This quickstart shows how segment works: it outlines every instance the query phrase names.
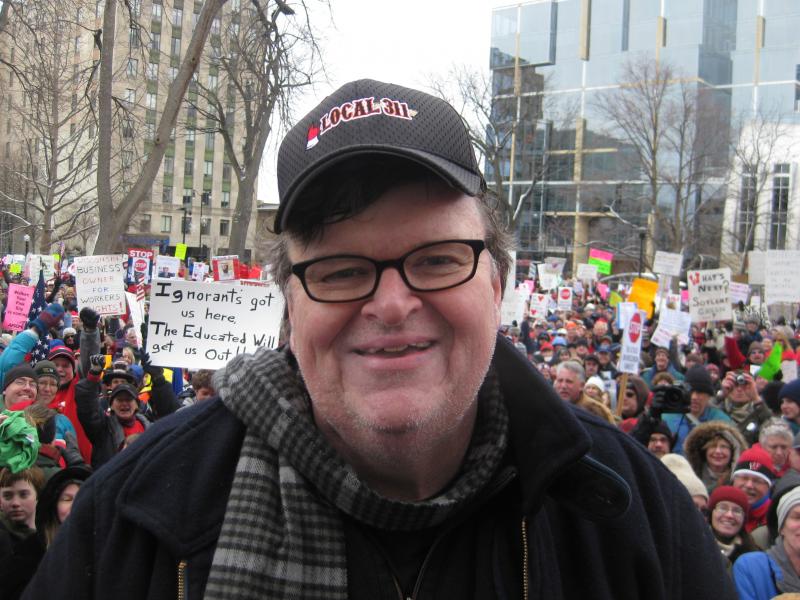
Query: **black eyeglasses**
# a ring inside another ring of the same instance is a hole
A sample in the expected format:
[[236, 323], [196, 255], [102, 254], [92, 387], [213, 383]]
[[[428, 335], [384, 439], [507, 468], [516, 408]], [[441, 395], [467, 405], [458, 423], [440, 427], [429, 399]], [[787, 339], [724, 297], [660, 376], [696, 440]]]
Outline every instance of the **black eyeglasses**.
[[480, 254], [486, 248], [483, 240], [443, 240], [422, 245], [395, 259], [380, 261], [357, 255], [339, 255], [327, 256], [297, 263], [291, 266], [292, 273], [299, 278], [308, 296], [314, 301], [330, 303], [357, 301], [371, 296], [377, 288], [381, 275], [386, 268], [395, 268], [407, 286], [414, 291], [425, 292], [439, 291], [458, 286], [472, 279], [476, 272]]

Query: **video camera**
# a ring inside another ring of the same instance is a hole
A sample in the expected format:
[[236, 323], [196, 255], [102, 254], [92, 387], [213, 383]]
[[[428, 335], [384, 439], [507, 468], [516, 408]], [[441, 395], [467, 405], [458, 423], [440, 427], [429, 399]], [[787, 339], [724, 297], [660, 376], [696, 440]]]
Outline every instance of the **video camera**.
[[651, 415], [657, 419], [664, 413], [679, 413], [684, 414], [689, 412], [690, 408], [690, 400], [691, 396], [689, 387], [683, 382], [670, 385], [660, 385], [655, 387], [653, 391], [653, 397], [650, 409]]

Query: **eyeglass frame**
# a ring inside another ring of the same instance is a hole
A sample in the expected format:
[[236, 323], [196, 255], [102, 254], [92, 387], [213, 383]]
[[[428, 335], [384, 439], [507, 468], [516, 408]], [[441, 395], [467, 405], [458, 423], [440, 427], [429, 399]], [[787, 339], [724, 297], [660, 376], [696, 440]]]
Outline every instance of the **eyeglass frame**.
[[745, 518], [746, 512], [740, 506], [736, 505], [723, 508], [720, 502], [711, 510], [717, 512], [722, 515], [729, 513], [735, 516]]
[[[299, 279], [304, 290], [311, 300], [321, 303], [345, 303], [363, 300], [373, 295], [378, 288], [382, 274], [388, 268], [396, 269], [406, 286], [410, 289], [417, 292], [436, 292], [460, 286], [474, 278], [479, 262], [481, 253], [487, 248], [484, 240], [474, 239], [447, 239], [426, 243], [416, 247], [396, 259], [378, 260], [361, 255], [351, 254], [339, 254], [323, 256], [292, 264], [291, 271]], [[473, 251], [473, 266], [468, 276], [460, 282], [441, 287], [430, 289], [421, 289], [411, 284], [407, 278], [403, 264], [408, 257], [422, 249], [433, 246], [447, 243], [460, 243], [471, 247]], [[315, 297], [309, 289], [305, 276], [305, 272], [312, 264], [331, 259], [349, 259], [347, 258], [364, 260], [375, 265], [375, 275], [374, 284], [370, 292], [354, 298], [345, 300], [326, 300]]]

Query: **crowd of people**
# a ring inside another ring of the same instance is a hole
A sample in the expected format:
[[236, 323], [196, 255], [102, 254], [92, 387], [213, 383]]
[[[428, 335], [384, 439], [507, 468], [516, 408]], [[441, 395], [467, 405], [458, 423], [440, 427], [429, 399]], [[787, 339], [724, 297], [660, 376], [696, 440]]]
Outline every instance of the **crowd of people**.
[[[765, 323], [755, 315], [707, 328], [693, 324], [688, 343], [681, 344], [674, 335], [668, 347], [656, 346], [650, 339], [658, 324], [657, 316], [646, 321], [642, 336], [639, 374], [626, 375], [624, 391], [617, 391], [624, 378], [616, 369], [622, 335], [615, 310], [594, 296], [581, 303], [579, 298], [573, 311], [553, 310], [547, 319], [527, 318], [503, 327], [503, 332], [553, 386], [562, 399], [588, 411], [631, 434], [661, 460], [685, 486], [710, 527], [742, 600], [771, 598], [782, 592], [800, 592], [800, 486], [800, 421], [800, 379], [795, 379], [800, 358], [800, 330], [783, 319]], [[763, 368], [770, 356], [785, 368]]]
[[[0, 598], [19, 597], [63, 521], [68, 517], [73, 500], [92, 473], [127, 447], [154, 422], [178, 410], [214, 396], [211, 371], [200, 370], [189, 373], [179, 368], [166, 369], [152, 365], [142, 343], [144, 333], [136, 330], [127, 315], [103, 318], [90, 308], [77, 309], [74, 281], [67, 273], [47, 283], [47, 307], [19, 333], [4, 332], [0, 338], [0, 385], [3, 391], [3, 408], [0, 418]], [[4, 270], [4, 283], [27, 283]], [[34, 348], [44, 342], [45, 358], [36, 360]], [[5, 313], [7, 285], [0, 289], [0, 306]]]

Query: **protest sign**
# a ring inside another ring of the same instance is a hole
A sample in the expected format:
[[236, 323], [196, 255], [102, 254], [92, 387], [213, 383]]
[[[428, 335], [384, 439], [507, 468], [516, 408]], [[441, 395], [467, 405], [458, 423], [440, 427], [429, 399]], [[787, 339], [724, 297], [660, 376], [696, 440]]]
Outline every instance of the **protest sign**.
[[192, 281], [203, 281], [205, 277], [208, 272], [208, 265], [202, 262], [194, 262], [191, 277]]
[[573, 290], [568, 287], [561, 287], [558, 289], [557, 306], [558, 310], [566, 310], [564, 311], [572, 310], [573, 306]]
[[514, 321], [520, 322], [524, 314], [525, 308], [525, 302], [527, 299], [527, 288], [516, 288], [512, 292], [508, 292], [504, 295], [501, 306], [501, 324], [509, 325]]
[[100, 255], [94, 256], [75, 257], [75, 272], [77, 303], [79, 308], [89, 307], [101, 315], [120, 315], [126, 313], [126, 302], [124, 284], [124, 264], [126, 257], [122, 255]]
[[133, 324], [133, 328], [136, 338], [138, 346], [141, 347], [142, 343], [141, 327], [144, 320], [144, 306], [142, 301], [137, 300], [136, 294], [128, 292], [125, 292], [128, 308]]
[[689, 302], [689, 310], [691, 317], [691, 322], [701, 322], [719, 320], [730, 320], [732, 316], [732, 309], [729, 289], [731, 272], [729, 268], [698, 271], [691, 271], [687, 272]]
[[8, 289], [8, 295], [3, 323], [3, 328], [7, 330], [19, 332], [23, 330], [28, 320], [29, 313], [35, 288], [32, 286], [26, 286], [10, 283]]
[[751, 251], [747, 253], [748, 267], [748, 280], [751, 285], [765, 285], [765, 275], [767, 263], [767, 253], [764, 251]]
[[177, 243], [174, 255], [178, 259], [182, 260], [186, 259], [187, 245], [182, 243]]
[[653, 273], [679, 277], [681, 272], [682, 262], [682, 255], [679, 253], [672, 253], [660, 251], [656, 251], [654, 260]]
[[258, 347], [273, 348], [277, 346], [280, 326], [284, 308], [284, 300], [277, 287], [242, 286], [237, 283], [206, 283], [171, 279], [154, 281], [150, 299], [148, 331], [148, 349], [154, 365], [214, 369], [222, 368], [235, 355], [254, 352]]
[[741, 302], [746, 305], [748, 302], [750, 291], [750, 286], [746, 284], [731, 281], [729, 288], [732, 303], [737, 304]]
[[620, 356], [617, 369], [622, 373], [639, 374], [640, 357], [644, 319], [642, 311], [636, 310], [631, 316], [624, 329]]
[[660, 313], [657, 327], [651, 338], [652, 343], [658, 346], [668, 348], [673, 337], [677, 337], [678, 344], [688, 344], [689, 340], [689, 333], [691, 326], [691, 318], [690, 314], [679, 310], [664, 308]]
[[597, 279], [597, 266], [592, 264], [583, 263], [577, 265], [577, 279], [580, 281], [593, 281]]
[[180, 267], [180, 259], [174, 257], [163, 255], [156, 256], [155, 272], [154, 277], [158, 279], [165, 279], [178, 278]]
[[632, 283], [631, 289], [627, 299], [630, 302], [635, 302], [641, 310], [645, 311], [648, 318], [652, 317], [654, 310], [653, 304], [655, 300], [658, 289], [658, 282], [640, 278], [635, 278]]
[[782, 303], [794, 303], [800, 301], [800, 270], [798, 266], [800, 259], [800, 251], [794, 250], [787, 250], [775, 251], [769, 250], [766, 254], [765, 293], [766, 304], [771, 305]]
[[544, 262], [548, 273], [559, 275], [562, 275], [564, 267], [566, 263], [566, 258], [562, 257], [545, 257]]
[[217, 256], [212, 258], [212, 268], [213, 276], [215, 281], [228, 281], [240, 279], [240, 263], [237, 255], [232, 255], [228, 256]]
[[535, 293], [530, 296], [529, 310], [531, 317], [535, 319], [546, 319], [549, 302], [549, 295]]
[[554, 273], [550, 272], [549, 267], [544, 263], [540, 263], [537, 267], [539, 278], [539, 288], [546, 290], [550, 290], [556, 288], [559, 282], [559, 275]]
[[617, 317], [616, 324], [618, 329], [623, 330], [633, 314], [638, 308], [635, 302], [620, 302], [616, 305]]
[[44, 270], [44, 277], [46, 281], [55, 278], [55, 261], [53, 255], [40, 255], [30, 254], [27, 258], [24, 270], [24, 275], [31, 280], [38, 280], [40, 270]]
[[150, 280], [150, 271], [153, 260], [154, 254], [152, 250], [137, 248], [128, 248], [128, 268], [127, 279], [133, 282], [137, 281], [137, 277], [141, 277], [146, 285]]
[[608, 276], [611, 272], [613, 257], [613, 253], [597, 249], [591, 248], [590, 247], [588, 264], [597, 265], [597, 272]]

